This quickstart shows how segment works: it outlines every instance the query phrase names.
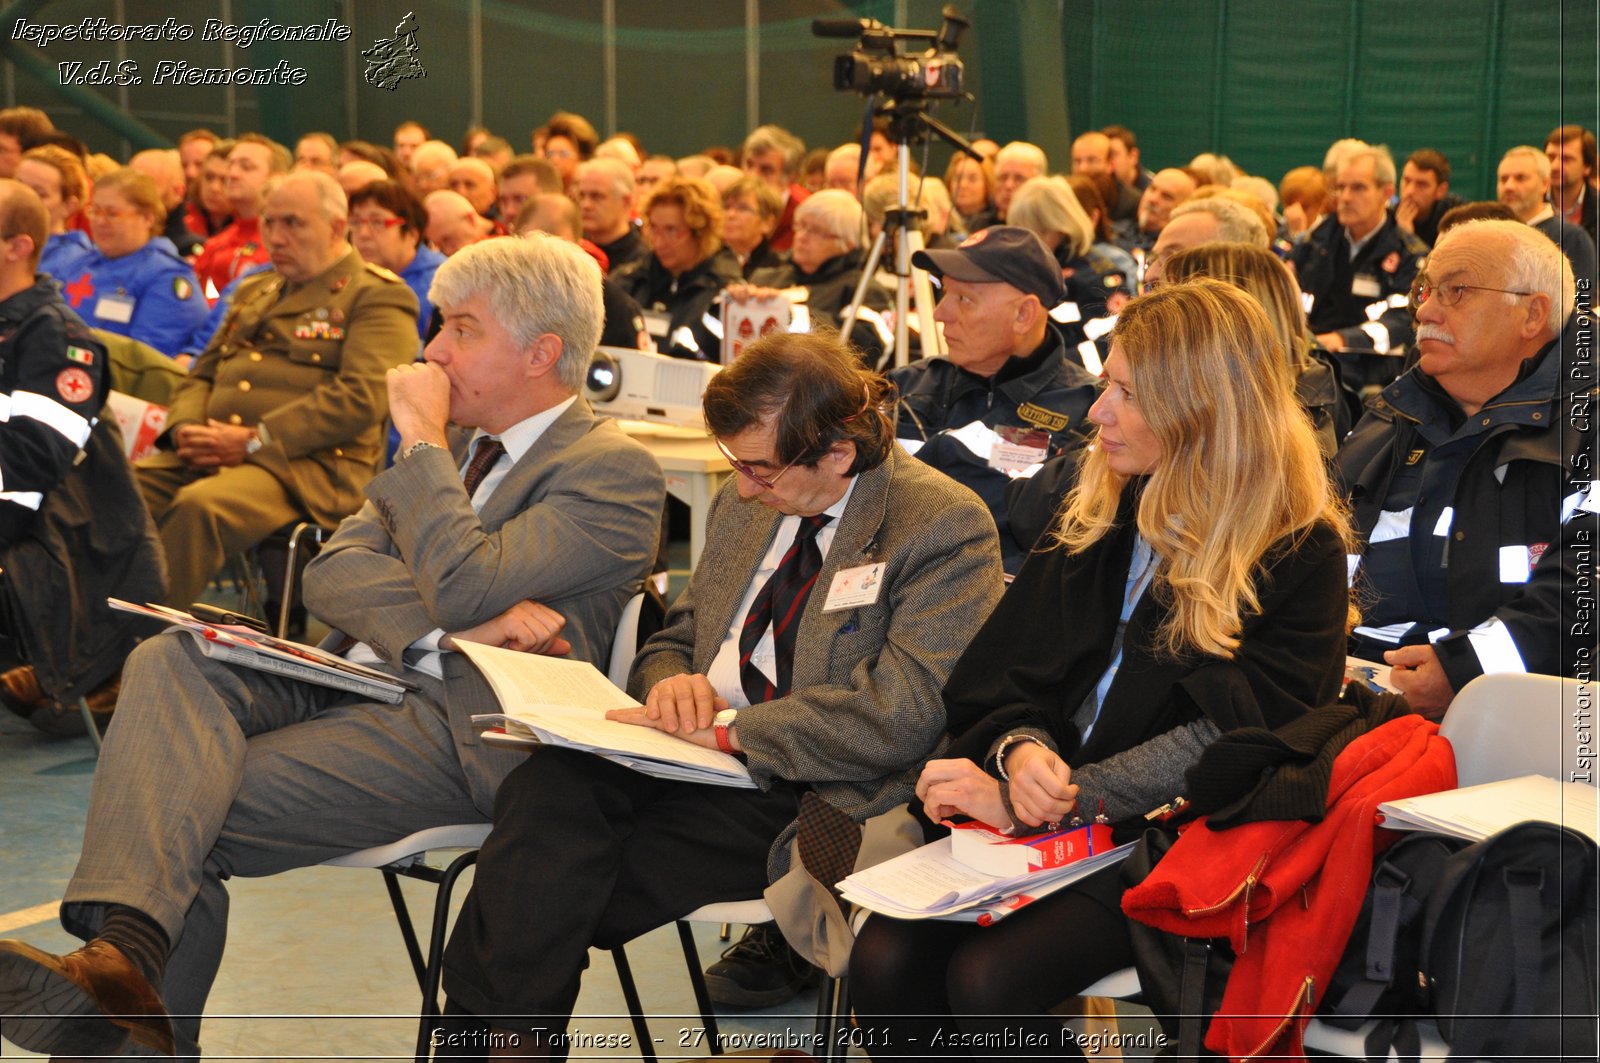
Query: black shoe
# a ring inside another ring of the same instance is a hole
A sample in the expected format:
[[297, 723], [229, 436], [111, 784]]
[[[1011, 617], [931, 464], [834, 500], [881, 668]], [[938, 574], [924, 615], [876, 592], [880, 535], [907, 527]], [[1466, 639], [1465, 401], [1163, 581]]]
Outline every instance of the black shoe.
[[754, 1008], [772, 1007], [789, 1001], [816, 982], [817, 969], [792, 950], [775, 923], [749, 925], [741, 939], [722, 953], [722, 958], [705, 970], [705, 983], [712, 1001], [718, 1004]]

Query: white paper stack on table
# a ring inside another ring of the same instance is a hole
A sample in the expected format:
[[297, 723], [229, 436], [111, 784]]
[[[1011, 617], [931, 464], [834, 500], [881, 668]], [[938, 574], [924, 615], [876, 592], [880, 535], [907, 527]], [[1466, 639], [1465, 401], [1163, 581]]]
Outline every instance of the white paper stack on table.
[[457, 648], [483, 673], [502, 708], [502, 713], [473, 715], [472, 723], [485, 729], [484, 741], [519, 746], [550, 744], [585, 750], [656, 777], [742, 788], [756, 788], [746, 766], [735, 757], [648, 727], [608, 720], [604, 715], [608, 710], [641, 706], [589, 663], [458, 641]]
[[[843, 898], [869, 911], [905, 919], [935, 918], [988, 925], [1034, 901], [1123, 859], [1134, 845], [1111, 846], [1110, 828], [1096, 824], [1047, 836], [1055, 841], [1025, 838], [1013, 839], [984, 830], [995, 842], [982, 839], [978, 831], [954, 830], [961, 835], [962, 854], [973, 860], [971, 846], [989, 844], [1004, 851], [974, 860], [992, 867], [1011, 863], [1011, 870], [1001, 872], [982, 870], [956, 858], [951, 837], [942, 838], [895, 858], [851, 874], [839, 884]], [[1070, 848], [1077, 856], [1058, 863], [1046, 853], [1053, 848], [1062, 855]]]
[[143, 605], [109, 597], [107, 601], [112, 608], [158, 620], [187, 631], [198, 642], [205, 655], [240, 666], [286, 676], [317, 685], [353, 692], [367, 698], [392, 704], [400, 704], [407, 689], [416, 690], [415, 685], [395, 676], [354, 663], [315, 647], [278, 638], [242, 625], [214, 624], [199, 620], [187, 612], [156, 604]]
[[1576, 782], [1562, 782], [1545, 776], [1531, 775], [1381, 803], [1382, 826], [1389, 829], [1433, 831], [1477, 842], [1513, 825], [1532, 820], [1559, 824], [1578, 831], [1600, 844], [1600, 829], [1597, 825], [1597, 791], [1594, 786]]

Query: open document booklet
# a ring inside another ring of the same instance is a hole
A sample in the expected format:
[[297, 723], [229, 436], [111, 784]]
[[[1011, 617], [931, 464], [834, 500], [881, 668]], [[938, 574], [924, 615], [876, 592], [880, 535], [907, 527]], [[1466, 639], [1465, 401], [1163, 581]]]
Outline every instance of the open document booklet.
[[484, 674], [504, 712], [473, 716], [473, 724], [485, 728], [485, 741], [516, 745], [552, 744], [590, 751], [646, 774], [687, 781], [754, 789], [755, 785], [743, 763], [733, 756], [700, 746], [652, 728], [608, 720], [604, 714], [609, 710], [640, 705], [591, 664], [460, 641], [456, 647]]
[[[981, 870], [957, 857], [951, 836], [943, 838], [879, 864], [853, 873], [838, 884], [843, 898], [867, 910], [904, 919], [929, 918], [989, 924], [1084, 877], [1122, 860], [1136, 843], [1112, 846], [1110, 828], [1098, 824], [1050, 835], [1060, 841], [1071, 834], [1076, 857], [1059, 864], [1025, 856], [1021, 862], [1025, 869], [999, 873]], [[996, 845], [1010, 843], [1019, 850], [1032, 847], [1028, 841], [993, 835]], [[963, 835], [960, 850], [970, 861], [975, 835]], [[987, 858], [974, 861], [993, 867], [993, 853]]]
[[373, 700], [397, 704], [412, 685], [392, 675], [356, 664], [314, 647], [277, 638], [246, 626], [210, 623], [198, 619], [186, 612], [161, 605], [143, 605], [108, 597], [107, 602], [112, 608], [160, 621], [185, 630], [193, 636], [207, 655], [240, 666], [287, 676], [318, 685], [350, 691]]
[[1563, 782], [1545, 776], [1531, 775], [1417, 796], [1379, 804], [1383, 827], [1394, 830], [1424, 830], [1479, 841], [1522, 821], [1546, 821], [1577, 830], [1600, 844], [1600, 827], [1597, 823], [1597, 790], [1593, 785], [1577, 782]]

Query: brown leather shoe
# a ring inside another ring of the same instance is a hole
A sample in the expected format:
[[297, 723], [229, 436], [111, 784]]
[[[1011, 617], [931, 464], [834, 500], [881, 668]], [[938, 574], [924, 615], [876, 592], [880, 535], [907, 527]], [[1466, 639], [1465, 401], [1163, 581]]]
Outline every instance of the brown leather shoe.
[[35, 708], [47, 701], [31, 665], [23, 665], [0, 673], [0, 703], [25, 719], [30, 718]]
[[73, 953], [57, 957], [16, 940], [0, 940], [0, 1017], [4, 1017], [4, 1036], [26, 1050], [70, 1056], [107, 1055], [121, 1050], [130, 1038], [136, 1044], [169, 1056], [175, 1053], [172, 1023], [158, 993], [118, 948], [98, 938]]

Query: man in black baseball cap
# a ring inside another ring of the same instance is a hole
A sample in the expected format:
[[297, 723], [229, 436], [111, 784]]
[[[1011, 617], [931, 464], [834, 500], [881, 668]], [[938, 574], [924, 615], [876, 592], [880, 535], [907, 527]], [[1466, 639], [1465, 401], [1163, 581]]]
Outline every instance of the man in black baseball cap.
[[909, 451], [977, 492], [989, 506], [999, 529], [1006, 571], [1015, 574], [1033, 543], [1017, 541], [1010, 533], [1005, 504], [1006, 487], [1013, 478], [1031, 475], [1045, 459], [1082, 445], [1088, 430], [1086, 415], [1099, 386], [1075, 358], [1066, 357], [1066, 344], [1048, 312], [1065, 298], [1061, 269], [1033, 231], [1013, 226], [994, 226], [976, 233], [953, 250], [918, 251], [912, 261], [931, 274], [942, 292], [934, 318], [943, 325], [948, 356], [926, 358], [889, 374], [900, 393], [897, 435]]

